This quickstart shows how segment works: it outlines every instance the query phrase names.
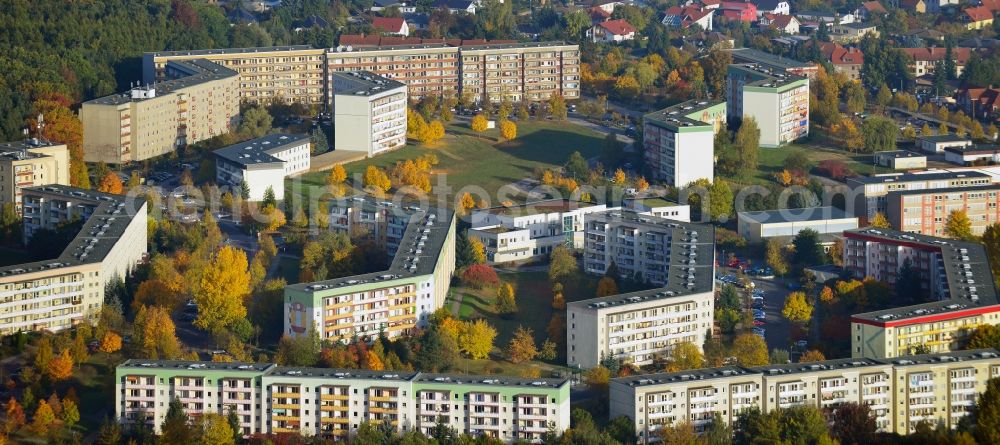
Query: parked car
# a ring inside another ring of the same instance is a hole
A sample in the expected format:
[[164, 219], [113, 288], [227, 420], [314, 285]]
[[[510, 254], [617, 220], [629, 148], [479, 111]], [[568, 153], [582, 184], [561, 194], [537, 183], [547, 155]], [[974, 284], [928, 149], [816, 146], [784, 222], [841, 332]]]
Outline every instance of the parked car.
[[766, 325], [766, 321], [758, 319], [757, 319], [753, 321], [754, 326], [757, 327], [758, 327]]
[[759, 327], [755, 327], [751, 329], [753, 333], [762, 337], [765, 337], [766, 332], [765, 329]]
[[754, 319], [762, 319], [766, 318], [766, 313], [762, 310], [758, 309], [754, 309], [753, 315]]

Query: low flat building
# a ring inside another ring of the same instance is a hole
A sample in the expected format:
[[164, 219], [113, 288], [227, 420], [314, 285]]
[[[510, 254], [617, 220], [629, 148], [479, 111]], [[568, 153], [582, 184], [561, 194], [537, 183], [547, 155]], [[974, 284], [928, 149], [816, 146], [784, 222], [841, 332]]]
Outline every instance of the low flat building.
[[834, 207], [814, 207], [798, 209], [783, 209], [767, 211], [747, 212], [738, 212], [738, 233], [751, 242], [760, 242], [770, 238], [781, 237], [794, 237], [802, 230], [811, 229], [820, 234], [840, 234], [845, 230], [858, 229], [858, 218], [847, 214], [843, 211]]
[[126, 427], [144, 427], [158, 433], [171, 401], [178, 399], [189, 417], [212, 413], [224, 416], [236, 412], [241, 436], [290, 433], [341, 441], [352, 438], [362, 423], [385, 425], [396, 432], [416, 431], [431, 437], [441, 425], [457, 433], [491, 437], [507, 443], [522, 441], [539, 443], [551, 432], [559, 434], [570, 427], [570, 382], [566, 379], [529, 379], [492, 375], [431, 374], [420, 372], [288, 367], [267, 363], [231, 363], [132, 359], [118, 366], [115, 373], [115, 418]]
[[128, 92], [93, 99], [82, 104], [79, 114], [83, 129], [84, 160], [88, 162], [103, 162], [109, 164], [127, 164], [173, 153], [178, 148], [227, 133], [238, 125], [240, 117], [240, 76], [238, 72], [203, 59], [166, 62], [165, 72], [170, 80], [134, 87]]
[[851, 319], [851, 333], [852, 357], [892, 358], [911, 354], [920, 347], [939, 354], [962, 348], [966, 338], [975, 327], [984, 324], [1000, 325], [1000, 308], [988, 257], [982, 244], [940, 238], [886, 229], [868, 228], [845, 232], [844, 267], [857, 279], [869, 277], [895, 287], [900, 268], [908, 261], [920, 278], [921, 291], [931, 302], [853, 315]]
[[556, 246], [563, 245], [582, 250], [584, 243], [584, 216], [588, 214], [608, 210], [605, 204], [593, 204], [563, 199], [553, 199], [512, 206], [501, 206], [473, 211], [468, 236], [479, 239], [483, 244], [487, 260], [492, 263], [520, 262], [537, 260], [546, 258]]
[[759, 64], [731, 64], [728, 68], [726, 97], [728, 120], [740, 120], [750, 116], [756, 120], [760, 133], [760, 147], [776, 147], [790, 143], [809, 134], [809, 79]]
[[886, 197], [887, 207], [886, 216], [892, 227], [903, 231], [935, 236], [945, 236], [945, 227], [951, 211], [964, 211], [970, 222], [972, 233], [980, 237], [989, 225], [1000, 222], [1000, 213], [998, 196], [1000, 185], [983, 186], [936, 188], [924, 190], [910, 190], [889, 192]]
[[970, 139], [952, 134], [945, 135], [927, 135], [918, 137], [917, 142], [920, 148], [925, 152], [934, 154], [939, 153], [943, 153], [947, 148], [954, 147], [964, 147], [971, 146], [972, 142]]
[[926, 156], [916, 153], [904, 150], [896, 150], [892, 151], [885, 151], [875, 152], [873, 156], [876, 164], [888, 168], [896, 170], [900, 170], [919, 169], [926, 168], [927, 161]]
[[879, 34], [874, 24], [855, 22], [844, 24], [833, 24], [830, 28], [830, 36], [833, 41], [841, 43], [850, 43], [857, 42], [868, 36], [878, 37]]
[[638, 375], [612, 379], [610, 385], [610, 418], [625, 416], [634, 422], [639, 444], [657, 443], [660, 429], [688, 422], [700, 433], [711, 423], [716, 414], [730, 426], [747, 409], [757, 409], [765, 413], [795, 406], [810, 406], [825, 410], [852, 403], [867, 405], [872, 412], [877, 430], [886, 433], [911, 434], [921, 421], [953, 428], [971, 412], [979, 395], [985, 391], [989, 380], [1000, 375], [1000, 350], [984, 349], [912, 356], [891, 360], [856, 358], [749, 368], [738, 366], [691, 370], [672, 373]]
[[985, 164], [994, 165], [1000, 162], [1000, 147], [996, 146], [986, 146], [971, 145], [963, 147], [949, 147], [945, 149], [945, 160], [951, 163], [964, 166], [969, 166], [979, 164]]
[[261, 201], [270, 188], [276, 197], [283, 197], [285, 178], [308, 171], [310, 167], [311, 137], [307, 135], [270, 134], [266, 136], [226, 147], [213, 152], [216, 158], [216, 182], [220, 185], [226, 184], [238, 189], [245, 183], [249, 191], [248, 199], [252, 201]]
[[[415, 206], [400, 207], [390, 203], [364, 203], [357, 206], [358, 211], [346, 212], [347, 220], [341, 220], [339, 209], [353, 207], [346, 201], [332, 203], [330, 225], [335, 231], [346, 225], [359, 230], [379, 226], [377, 245], [385, 247], [392, 260], [387, 270], [371, 273], [290, 285], [284, 289], [284, 333], [291, 336], [307, 335], [313, 328], [324, 341], [370, 340], [382, 335], [392, 338], [411, 334], [418, 327], [425, 326], [431, 313], [443, 306], [455, 268], [455, 214], [449, 210], [436, 208], [425, 209]], [[373, 220], [352, 223], [349, 219], [366, 215], [375, 216]]]
[[652, 170], [654, 178], [661, 180], [674, 187], [681, 187], [699, 179], [714, 180], [714, 136], [719, 129], [725, 127], [726, 117], [726, 104], [722, 102], [711, 102], [691, 100], [643, 116], [643, 149], [646, 165]]
[[21, 190], [27, 187], [50, 185], [69, 185], [70, 181], [69, 172], [69, 152], [66, 145], [41, 141], [37, 139], [31, 139], [23, 141], [0, 143], [0, 208], [7, 203], [12, 203], [19, 216], [22, 212], [22, 205]]
[[814, 78], [821, 66], [811, 62], [803, 62], [793, 59], [780, 56], [756, 49], [745, 47], [743, 48], [734, 48], [729, 50], [733, 56], [733, 60], [735, 64], [752, 64], [764, 67], [776, 73], [782, 73], [805, 77]]
[[406, 142], [407, 118], [407, 87], [403, 83], [367, 72], [336, 72], [330, 74], [332, 85], [332, 105], [334, 125], [334, 150], [363, 152], [369, 157], [404, 146]]
[[853, 194], [847, 198], [848, 211], [859, 217], [861, 225], [866, 224], [874, 218], [877, 213], [887, 214], [888, 208], [886, 197], [888, 193], [896, 191], [919, 190], [953, 187], [988, 186], [993, 182], [991, 175], [981, 172], [967, 171], [957, 172], [944, 171], [924, 173], [897, 173], [849, 178], [845, 182]]
[[105, 286], [114, 279], [122, 279], [145, 257], [147, 250], [147, 208], [144, 199], [106, 194], [62, 185], [22, 188], [24, 236], [27, 241], [41, 229], [52, 229], [72, 221], [82, 221], [81, 229], [57, 258], [0, 267], [0, 294], [5, 295], [0, 307], [0, 336], [20, 332], [64, 330], [84, 321], [95, 322], [104, 303]]
[[647, 197], [645, 198], [629, 198], [624, 200], [623, 207], [634, 211], [641, 214], [646, 214], [662, 218], [686, 222], [690, 222], [690, 206], [686, 204], [681, 204], [663, 198], [655, 197]]

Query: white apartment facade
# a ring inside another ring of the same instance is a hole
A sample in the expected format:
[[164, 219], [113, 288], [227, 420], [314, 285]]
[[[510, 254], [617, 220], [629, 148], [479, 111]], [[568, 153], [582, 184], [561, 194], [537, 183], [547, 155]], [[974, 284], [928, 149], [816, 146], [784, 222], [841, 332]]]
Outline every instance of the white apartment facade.
[[350, 438], [363, 423], [386, 424], [397, 432], [416, 431], [429, 435], [441, 423], [459, 433], [489, 436], [508, 443], [518, 441], [541, 442], [549, 431], [560, 433], [570, 426], [570, 382], [565, 379], [525, 379], [497, 376], [430, 374], [412, 372], [280, 367], [273, 364], [130, 360], [117, 367], [115, 382], [115, 411], [117, 420], [128, 428], [144, 425], [158, 431], [165, 417], [170, 401], [176, 398], [182, 403], [186, 414], [196, 416], [208, 413], [227, 414], [232, 408], [238, 416], [242, 435], [293, 433], [344, 441]]
[[271, 189], [278, 199], [284, 196], [284, 184], [285, 178], [306, 172], [310, 169], [311, 137], [307, 135], [272, 134], [219, 149], [214, 152], [216, 159], [216, 183], [229, 185], [238, 189], [245, 183], [249, 191], [249, 201], [259, 201], [263, 199], [267, 190]]
[[36, 139], [30, 139], [25, 141], [0, 143], [0, 206], [9, 203], [14, 204], [16, 212], [20, 215], [22, 211], [22, 199], [21, 190], [27, 187], [40, 186], [52, 184], [61, 185], [69, 185], [69, 152], [66, 144], [56, 144]]
[[331, 74], [332, 105], [334, 124], [334, 149], [338, 150], [363, 152], [369, 157], [404, 146], [406, 142], [407, 118], [407, 86], [403, 83], [367, 72], [336, 72]]
[[792, 142], [809, 134], [809, 78], [787, 73], [784, 71], [756, 64], [729, 65], [726, 104], [729, 119], [743, 119], [750, 116], [756, 120], [760, 133], [760, 146], [772, 148]]
[[652, 169], [654, 178], [662, 180], [675, 187], [681, 187], [699, 179], [714, 180], [714, 137], [717, 131], [725, 126], [726, 118], [726, 104], [722, 102], [709, 102], [692, 100], [655, 112], [646, 114], [643, 119], [643, 145], [644, 157], [648, 166]]

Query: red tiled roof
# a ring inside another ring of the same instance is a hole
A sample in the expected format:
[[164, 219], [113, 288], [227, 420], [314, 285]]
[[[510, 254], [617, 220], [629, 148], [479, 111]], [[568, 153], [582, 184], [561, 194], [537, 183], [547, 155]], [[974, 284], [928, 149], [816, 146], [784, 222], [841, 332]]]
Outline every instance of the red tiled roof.
[[987, 8], [992, 12], [996, 12], [1000, 11], [1000, 0], [981, 0], [981, 6]]
[[[916, 61], [939, 61], [943, 59], [947, 50], [943, 47], [928, 47], [926, 48], [902, 48], [902, 51], [910, 56]], [[956, 47], [952, 49], [952, 57], [958, 64], [963, 65], [969, 60], [971, 53], [971, 48], [964, 48]]]
[[846, 48], [839, 44], [826, 42], [821, 44], [821, 52], [825, 58], [829, 59], [833, 65], [862, 65], [864, 61], [864, 56], [862, 50], [855, 48]]
[[770, 26], [780, 29], [784, 29], [789, 26], [792, 20], [797, 20], [793, 16], [782, 14], [773, 14], [771, 18], [772, 22]]
[[612, 20], [599, 23], [599, 25], [614, 35], [627, 35], [636, 32], [635, 28], [623, 19], [618, 19], [616, 20]]
[[964, 11], [967, 16], [974, 22], [978, 22], [993, 19], [993, 12], [988, 8], [984, 6], [976, 7], [966, 8]]
[[602, 20], [607, 19], [611, 17], [611, 13], [610, 13], [599, 7], [596, 6], [589, 9], [590, 15], [592, 19], [597, 20]]
[[887, 11], [881, 3], [876, 0], [864, 2], [863, 1], [862, 5], [866, 10], [870, 12], [887, 13]]
[[377, 29], [381, 29], [387, 32], [400, 32], [405, 22], [404, 18], [394, 17], [375, 17], [372, 21], [373, 28]]

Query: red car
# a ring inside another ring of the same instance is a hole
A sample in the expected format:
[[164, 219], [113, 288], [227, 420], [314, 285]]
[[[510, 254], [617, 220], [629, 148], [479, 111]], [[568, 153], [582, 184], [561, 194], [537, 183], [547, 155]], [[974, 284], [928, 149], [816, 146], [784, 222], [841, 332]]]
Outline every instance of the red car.
[[758, 327], [766, 324], [766, 322], [762, 320], [754, 320], [753, 324]]

